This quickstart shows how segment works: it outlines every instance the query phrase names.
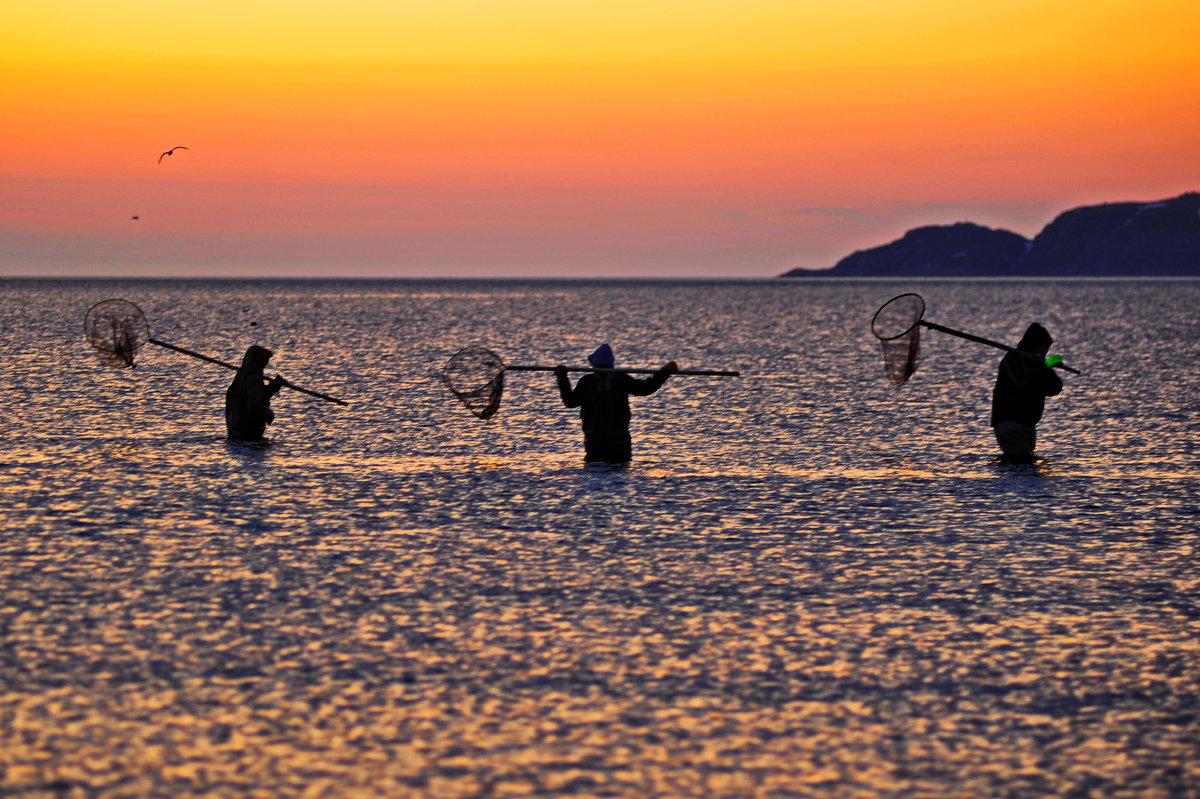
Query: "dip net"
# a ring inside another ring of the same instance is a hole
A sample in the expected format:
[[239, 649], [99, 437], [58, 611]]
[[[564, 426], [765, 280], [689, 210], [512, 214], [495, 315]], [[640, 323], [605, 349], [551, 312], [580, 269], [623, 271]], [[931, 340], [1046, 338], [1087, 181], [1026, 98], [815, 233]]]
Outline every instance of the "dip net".
[[879, 341], [883, 352], [885, 371], [891, 383], [897, 386], [905, 383], [916, 370], [920, 351], [920, 322], [926, 309], [923, 298], [916, 294], [909, 293], [900, 295], [890, 300], [877, 310], [871, 322], [872, 331]]
[[135, 304], [125, 300], [113, 299], [99, 302], [91, 307], [85, 316], [85, 333], [91, 346], [96, 350], [102, 362], [116, 367], [133, 368], [137, 351], [151, 338], [147, 320], [141, 309]]
[[480, 419], [486, 419], [497, 413], [503, 395], [505, 364], [499, 355], [481, 346], [469, 346], [457, 352], [448, 360], [441, 373], [442, 379], [446, 386], [470, 412]]

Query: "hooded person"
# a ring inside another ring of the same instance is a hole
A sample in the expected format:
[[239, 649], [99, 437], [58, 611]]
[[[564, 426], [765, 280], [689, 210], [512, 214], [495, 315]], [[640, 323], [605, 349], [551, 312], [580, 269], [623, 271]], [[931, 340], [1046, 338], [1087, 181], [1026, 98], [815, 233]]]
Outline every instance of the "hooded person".
[[1036, 426], [1042, 418], [1046, 398], [1058, 395], [1063, 387], [1062, 381], [1047, 363], [1046, 357], [1053, 339], [1043, 326], [1035, 322], [1029, 325], [1015, 351], [1007, 353], [1000, 362], [992, 400], [991, 423], [998, 443], [1006, 459], [1017, 461], [1031, 461], [1036, 444]]
[[[585, 374], [572, 389], [565, 365], [559, 364], [554, 370], [563, 404], [569, 408], [579, 408], [585, 443], [585, 460], [589, 462], [625, 463], [632, 459], [632, 448], [629, 426], [631, 418], [629, 396], [648, 396], [657, 391], [678, 368], [673, 360], [646, 379], [636, 379], [625, 373], [604, 371]], [[605, 342], [588, 357], [589, 364], [598, 369], [611, 369], [615, 367], [615, 358], [611, 347]]]
[[278, 375], [265, 383], [264, 370], [273, 354], [269, 349], [253, 344], [247, 350], [235, 377], [226, 394], [225, 415], [228, 439], [254, 442], [263, 439], [266, 427], [274, 421], [274, 415], [270, 408], [270, 400], [286, 382]]

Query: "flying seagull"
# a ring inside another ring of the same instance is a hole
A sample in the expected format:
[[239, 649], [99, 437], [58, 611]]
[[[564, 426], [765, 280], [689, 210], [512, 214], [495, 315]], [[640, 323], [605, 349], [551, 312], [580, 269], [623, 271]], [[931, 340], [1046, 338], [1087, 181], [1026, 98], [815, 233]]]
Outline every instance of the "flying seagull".
[[190, 149], [185, 146], [175, 146], [164, 152], [159, 156], [158, 163], [161, 164], [163, 157], [172, 155], [176, 150], [181, 149]]

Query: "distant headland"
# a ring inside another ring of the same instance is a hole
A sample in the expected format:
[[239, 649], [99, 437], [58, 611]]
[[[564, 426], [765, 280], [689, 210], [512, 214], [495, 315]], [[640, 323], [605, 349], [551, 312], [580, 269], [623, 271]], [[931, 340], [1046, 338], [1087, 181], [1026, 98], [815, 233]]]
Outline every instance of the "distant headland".
[[1120, 277], [1143, 276], [1200, 277], [1200, 193], [1190, 192], [1175, 198], [1152, 202], [1123, 202], [1080, 207], [1062, 213], [1031, 240], [1007, 230], [989, 228], [969, 222], [915, 228], [896, 241], [871, 249], [856, 251], [828, 269], [793, 269], [779, 277]]

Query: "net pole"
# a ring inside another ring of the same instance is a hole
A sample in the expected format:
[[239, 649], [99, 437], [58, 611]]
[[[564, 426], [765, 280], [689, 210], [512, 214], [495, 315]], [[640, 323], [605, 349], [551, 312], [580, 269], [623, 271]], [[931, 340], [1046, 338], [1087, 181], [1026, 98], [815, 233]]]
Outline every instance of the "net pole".
[[[662, 369], [624, 368], [570, 367], [566, 367], [567, 372], [586, 373], [614, 373], [637, 374], [657, 374]], [[681, 369], [673, 373], [672, 376], [719, 376], [736, 377], [741, 376], [740, 371]], [[553, 372], [557, 367], [552, 366], [530, 365], [506, 365], [505, 369], [509, 371], [538, 371]]]
[[[920, 319], [919, 324], [930, 329], [1010, 352], [1021, 352], [1015, 348], [986, 338], [953, 329]], [[1073, 374], [1082, 374], [1078, 370], [1058, 362], [1053, 368], [1060, 368]], [[1033, 355], [1029, 357], [1038, 357]]]
[[[147, 339], [149, 343], [204, 361], [218, 365], [237, 372], [239, 367], [227, 362], [198, 353], [151, 337]], [[281, 385], [292, 390], [318, 398], [338, 405], [347, 406], [347, 402], [322, 393], [307, 389], [289, 382], [285, 380]]]
[[191, 357], [221, 366], [234, 371], [238, 369], [236, 365], [189, 350], [151, 337], [148, 342], [167, 349], [187, 355]]

